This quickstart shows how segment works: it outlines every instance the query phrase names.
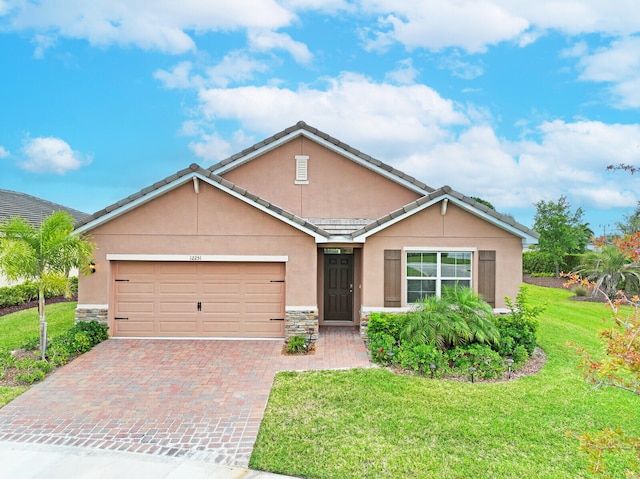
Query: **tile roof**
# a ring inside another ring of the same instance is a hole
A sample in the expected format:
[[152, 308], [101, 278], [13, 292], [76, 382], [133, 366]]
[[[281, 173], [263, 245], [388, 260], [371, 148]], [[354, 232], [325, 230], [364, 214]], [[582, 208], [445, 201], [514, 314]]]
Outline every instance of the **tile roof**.
[[248, 202], [253, 203], [258, 207], [265, 209], [281, 217], [289, 222], [294, 223], [309, 231], [326, 238], [332, 236], [328, 232], [304, 219], [297, 216], [260, 197], [249, 192], [243, 188], [203, 168], [196, 164], [192, 164], [187, 168], [181, 170], [176, 173], [157, 182], [153, 185], [137, 192], [124, 199], [80, 220], [75, 225], [77, 229], [95, 221], [108, 214], [133, 203], [146, 197], [153, 198], [153, 194], [164, 187], [169, 186], [185, 176], [193, 176], [193, 174], [198, 174], [221, 186], [224, 189], [246, 198]]
[[373, 157], [364, 153], [357, 149], [307, 124], [303, 121], [299, 121], [294, 125], [283, 130], [233, 155], [210, 167], [209, 170], [213, 172], [217, 172], [226, 167], [232, 167], [235, 162], [241, 163], [242, 159], [262, 149], [268, 149], [269, 146], [285, 137], [295, 138], [304, 132], [306, 132], [333, 145], [347, 153], [362, 160], [372, 168], [381, 170], [426, 192], [431, 192], [435, 190], [424, 183], [409, 175], [388, 165]]
[[350, 233], [353, 238], [364, 235], [371, 231], [384, 226], [400, 216], [404, 215], [415, 209], [428, 203], [431, 203], [447, 196], [455, 200], [458, 200], [459, 204], [468, 206], [483, 213], [498, 222], [505, 224], [527, 236], [537, 239], [539, 235], [537, 232], [519, 223], [510, 216], [502, 214], [473, 199], [458, 192], [447, 186], [443, 187], [408, 204], [364, 226], [361, 229]]
[[35, 226], [41, 225], [42, 220], [56, 211], [65, 211], [72, 215], [75, 220], [80, 220], [88, 216], [86, 213], [70, 208], [39, 198], [23, 193], [8, 190], [0, 189], [0, 221], [3, 221], [11, 217], [18, 216], [25, 218], [30, 223]]

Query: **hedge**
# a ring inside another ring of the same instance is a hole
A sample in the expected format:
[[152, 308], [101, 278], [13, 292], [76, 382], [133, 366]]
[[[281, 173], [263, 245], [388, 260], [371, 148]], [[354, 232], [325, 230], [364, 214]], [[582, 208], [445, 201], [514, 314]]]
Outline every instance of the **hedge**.
[[[23, 304], [38, 299], [38, 289], [36, 284], [31, 281], [27, 281], [23, 283], [13, 286], [0, 287], [0, 308], [4, 308]], [[45, 291], [45, 298], [49, 298], [63, 295], [66, 291], [58, 289], [54, 289]], [[72, 293], [77, 293], [78, 285], [78, 281], [77, 277], [71, 277], [70, 280]]]

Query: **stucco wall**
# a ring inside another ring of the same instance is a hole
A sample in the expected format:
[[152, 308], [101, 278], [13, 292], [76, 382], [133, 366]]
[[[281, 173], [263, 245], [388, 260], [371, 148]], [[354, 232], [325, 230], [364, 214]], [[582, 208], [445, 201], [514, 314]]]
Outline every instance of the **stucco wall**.
[[[441, 204], [439, 203], [419, 213], [368, 238], [363, 251], [363, 274], [366, 279], [363, 288], [363, 306], [368, 308], [384, 306], [384, 249], [423, 248], [477, 248], [477, 250], [496, 250], [496, 308], [505, 307], [504, 296], [515, 298], [522, 280], [522, 240], [450, 203], [445, 216], [441, 216]], [[472, 285], [477, 288], [478, 278], [478, 254], [473, 254]], [[403, 301], [406, 301], [406, 281], [403, 285]]]
[[110, 295], [110, 263], [105, 259], [108, 254], [247, 255], [289, 256], [286, 265], [286, 305], [291, 306], [313, 306], [317, 305], [316, 292], [316, 245], [312, 237], [272, 217], [212, 186], [200, 182], [200, 193], [196, 194], [191, 183], [186, 184], [109, 222], [94, 229], [89, 233], [97, 247], [95, 255], [96, 273], [80, 278], [79, 304], [109, 304]]
[[[251, 161], [224, 174], [225, 178], [285, 209], [299, 216], [307, 218], [379, 218], [419, 198], [420, 195], [374, 172], [303, 137], [299, 137]], [[295, 185], [295, 155], [309, 155], [308, 171], [309, 185]]]

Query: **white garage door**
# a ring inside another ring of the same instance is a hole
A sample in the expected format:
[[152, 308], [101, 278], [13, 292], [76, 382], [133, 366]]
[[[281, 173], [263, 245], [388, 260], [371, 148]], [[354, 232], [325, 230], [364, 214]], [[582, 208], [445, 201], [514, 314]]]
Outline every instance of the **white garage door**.
[[244, 337], [253, 338], [284, 337], [285, 263], [163, 262], [117, 261], [114, 266], [113, 336], [178, 337]]

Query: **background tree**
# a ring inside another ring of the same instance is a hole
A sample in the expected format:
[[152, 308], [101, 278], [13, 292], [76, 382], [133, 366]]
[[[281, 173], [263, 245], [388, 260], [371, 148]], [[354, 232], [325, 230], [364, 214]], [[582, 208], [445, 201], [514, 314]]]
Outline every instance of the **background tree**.
[[542, 200], [535, 204], [537, 210], [534, 219], [533, 229], [540, 234], [537, 250], [548, 256], [555, 266], [556, 278], [560, 275], [559, 265], [564, 255], [584, 253], [588, 242], [593, 233], [589, 228], [588, 223], [582, 223], [583, 210], [579, 207], [575, 212], [571, 212], [571, 206], [566, 197], [562, 195], [557, 202]]
[[74, 218], [66, 212], [55, 212], [40, 223], [39, 227], [35, 227], [21, 217], [13, 217], [0, 224], [0, 273], [10, 281], [31, 280], [37, 284], [39, 293], [40, 343], [41, 356], [44, 360], [47, 346], [47, 325], [45, 315], [45, 291], [53, 287], [59, 287], [68, 281], [69, 269], [76, 268], [86, 271], [92, 259], [93, 244], [73, 234]]
[[622, 235], [631, 235], [640, 231], [640, 203], [633, 213], [627, 215], [623, 215], [623, 220], [620, 222], [616, 222], [616, 228], [620, 231]]

